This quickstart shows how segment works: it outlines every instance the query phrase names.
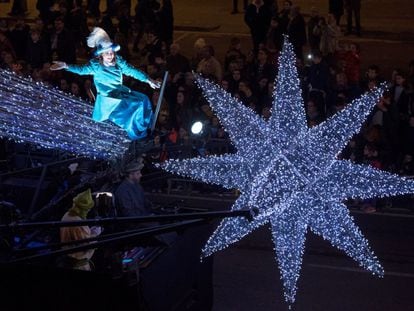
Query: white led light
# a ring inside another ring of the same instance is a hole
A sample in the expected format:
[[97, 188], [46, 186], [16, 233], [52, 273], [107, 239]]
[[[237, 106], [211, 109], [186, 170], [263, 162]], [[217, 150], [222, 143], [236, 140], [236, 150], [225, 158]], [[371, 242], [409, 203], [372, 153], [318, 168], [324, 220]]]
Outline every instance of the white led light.
[[18, 142], [29, 142], [47, 148], [65, 150], [77, 155], [87, 156], [93, 158], [108, 159], [120, 157], [124, 154], [130, 141], [123, 130], [108, 122], [97, 123], [91, 119], [92, 105], [78, 98], [55, 89], [41, 83], [35, 83], [28, 79], [23, 78], [11, 72], [0, 70], [0, 137], [7, 137]]
[[197, 81], [209, 103], [228, 133], [237, 150], [235, 154], [201, 157], [182, 160], [170, 160], [161, 165], [165, 170], [198, 180], [240, 190], [241, 194], [233, 206], [232, 210], [255, 207], [259, 209], [258, 215], [250, 222], [242, 217], [224, 219], [203, 248], [203, 256], [207, 256], [232, 244], [263, 224], [270, 222], [276, 254], [284, 287], [285, 300], [290, 303], [294, 302], [304, 249], [306, 232], [308, 228], [350, 256], [361, 266], [379, 276], [383, 276], [383, 269], [343, 203], [346, 198], [368, 198], [389, 196], [414, 192], [414, 182], [368, 166], [357, 165], [349, 161], [336, 159], [339, 153], [360, 127], [378, 101], [383, 92], [383, 86], [355, 100], [343, 110], [319, 125], [311, 128], [307, 126], [293, 49], [286, 39], [279, 61], [279, 69], [273, 96], [274, 100], [271, 117], [266, 121], [218, 86], [198, 76]]
[[200, 134], [203, 128], [203, 126], [202, 122], [198, 121], [197, 121], [192, 125], [191, 130], [192, 134], [198, 135], [199, 134]]

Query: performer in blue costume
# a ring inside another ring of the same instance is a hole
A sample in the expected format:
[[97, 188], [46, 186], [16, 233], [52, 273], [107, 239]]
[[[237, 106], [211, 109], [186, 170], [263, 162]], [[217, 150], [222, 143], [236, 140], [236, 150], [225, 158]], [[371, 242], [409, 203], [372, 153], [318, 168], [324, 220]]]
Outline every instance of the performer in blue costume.
[[109, 120], [124, 129], [127, 133], [131, 140], [137, 140], [145, 138], [151, 125], [153, 115], [151, 102], [147, 96], [141, 93], [132, 90], [122, 84], [124, 75], [130, 76], [140, 81], [147, 83], [154, 89], [159, 88], [160, 83], [149, 78], [147, 74], [135, 68], [129, 64], [121, 57], [114, 53], [120, 50], [120, 45], [112, 43], [108, 35], [103, 29], [96, 26], [87, 39], [88, 46], [92, 48], [96, 48], [94, 54], [97, 58], [90, 60], [88, 64], [80, 65], [66, 64], [65, 62], [57, 61], [51, 66], [51, 70], [59, 70], [63, 69], [81, 75], [93, 75], [93, 79], [97, 90], [97, 95], [93, 112], [92, 119], [98, 122]]

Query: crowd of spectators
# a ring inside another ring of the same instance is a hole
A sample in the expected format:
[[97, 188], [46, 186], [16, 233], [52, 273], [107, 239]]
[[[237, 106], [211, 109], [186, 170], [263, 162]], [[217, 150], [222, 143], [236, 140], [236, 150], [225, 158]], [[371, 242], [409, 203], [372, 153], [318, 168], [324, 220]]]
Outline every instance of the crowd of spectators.
[[[95, 90], [90, 78], [81, 78], [66, 72], [49, 71], [49, 66], [54, 59], [71, 63], [82, 63], [88, 60], [91, 54], [85, 43], [85, 39], [93, 26], [100, 26], [122, 47], [119, 54], [155, 79], [161, 80], [165, 71], [170, 73], [157, 123], [157, 130], [164, 134], [156, 143], [160, 148], [157, 160], [162, 161], [174, 155], [168, 148], [191, 143], [190, 127], [193, 120], [202, 120], [207, 127], [202, 138], [204, 143], [195, 149], [202, 155], [214, 152], [208, 143], [212, 140], [228, 142], [225, 132], [195, 83], [192, 71], [201, 73], [218, 84], [265, 119], [271, 115], [272, 93], [277, 73], [277, 58], [283, 43], [283, 34], [288, 34], [297, 57], [297, 64], [309, 127], [315, 126], [341, 110], [353, 100], [383, 82], [388, 84], [388, 88], [363, 127], [361, 132], [352, 139], [340, 156], [361, 163], [367, 163], [376, 167], [407, 175], [414, 175], [414, 98], [413, 94], [414, 78], [414, 60], [406, 70], [395, 69], [389, 79], [381, 76], [380, 65], [363, 63], [367, 71], [361, 74], [360, 46], [356, 43], [344, 43], [339, 40], [342, 35], [337, 16], [330, 14], [323, 16], [313, 7], [310, 16], [305, 19], [299, 8], [290, 1], [283, 1], [283, 5], [279, 8], [276, 1], [255, 0], [246, 7], [244, 19], [251, 31], [253, 47], [251, 51], [243, 49], [240, 38], [235, 37], [230, 40], [228, 49], [223, 59], [216, 58], [214, 47], [205, 39], [199, 38], [195, 41], [191, 57], [187, 57], [181, 52], [179, 43], [173, 41], [173, 10], [171, 1], [140, 0], [135, 9], [135, 14], [131, 15], [129, 1], [108, 2], [109, 7], [106, 12], [99, 12], [99, 1], [91, 0], [84, 7], [81, 0], [55, 2], [38, 0], [39, 18], [29, 24], [22, 18], [0, 20], [0, 67], [53, 86], [93, 103]], [[156, 106], [160, 91], [147, 89], [137, 81], [126, 79], [125, 83], [130, 87], [145, 92]], [[310, 55], [304, 55], [305, 48], [310, 51]]]

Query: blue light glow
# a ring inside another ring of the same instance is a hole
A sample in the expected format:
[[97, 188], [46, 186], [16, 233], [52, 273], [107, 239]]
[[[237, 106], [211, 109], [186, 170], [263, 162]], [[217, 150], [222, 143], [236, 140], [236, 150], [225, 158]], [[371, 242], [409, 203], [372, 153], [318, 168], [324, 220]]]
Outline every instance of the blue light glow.
[[358, 132], [362, 124], [383, 93], [383, 86], [355, 100], [343, 110], [319, 125], [311, 128], [307, 127], [302, 96], [292, 46], [286, 40], [279, 61], [279, 71], [273, 96], [274, 100], [271, 117], [267, 122], [218, 86], [198, 76], [197, 81], [214, 111], [227, 131], [237, 150], [235, 154], [203, 157], [181, 160], [170, 160], [160, 166], [165, 170], [198, 180], [240, 190], [241, 194], [231, 210], [258, 207], [259, 213], [251, 223], [242, 217], [224, 219], [203, 248], [203, 256], [207, 256], [236, 242], [260, 226], [270, 222], [277, 259], [281, 274], [286, 302], [294, 303], [305, 243], [305, 236], [308, 229], [322, 237], [354, 259], [362, 267], [379, 276], [383, 276], [383, 269], [342, 201], [348, 198], [368, 198], [389, 196], [414, 192], [414, 182], [392, 174], [345, 160], [340, 160], [336, 157], [354, 134]]
[[134, 259], [128, 258], [124, 258], [122, 261], [123, 264], [128, 264], [134, 261], [132, 260]]

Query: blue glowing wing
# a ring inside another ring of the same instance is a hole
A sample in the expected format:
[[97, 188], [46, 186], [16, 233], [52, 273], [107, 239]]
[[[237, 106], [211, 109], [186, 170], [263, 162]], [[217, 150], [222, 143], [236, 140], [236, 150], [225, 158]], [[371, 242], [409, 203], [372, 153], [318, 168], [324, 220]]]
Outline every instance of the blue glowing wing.
[[110, 159], [122, 156], [128, 147], [129, 141], [123, 130], [109, 123], [97, 123], [91, 119], [92, 105], [80, 99], [57, 90], [41, 83], [37, 83], [7, 71], [0, 70], [0, 136], [12, 139], [18, 142], [30, 142], [45, 148], [64, 150], [79, 155], [87, 156], [93, 158]]

